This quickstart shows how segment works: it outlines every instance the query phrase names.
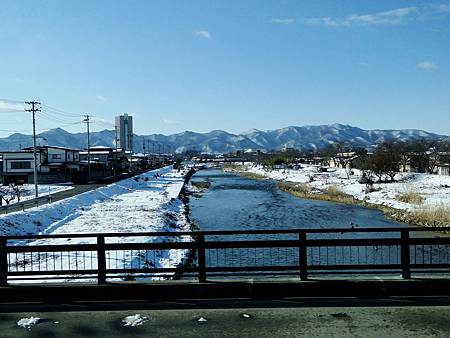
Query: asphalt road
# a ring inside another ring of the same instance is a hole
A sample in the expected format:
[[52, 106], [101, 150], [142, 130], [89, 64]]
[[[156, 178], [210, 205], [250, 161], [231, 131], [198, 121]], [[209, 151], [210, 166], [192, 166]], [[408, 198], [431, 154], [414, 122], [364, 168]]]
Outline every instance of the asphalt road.
[[[450, 336], [450, 306], [420, 306], [332, 307], [308, 307], [246, 308], [170, 309], [147, 309], [100, 311], [82, 311], [30, 312], [0, 313], [0, 337], [164, 337], [342, 337], [411, 337]], [[139, 327], [126, 327], [122, 321], [127, 316], [137, 315], [149, 318]], [[32, 316], [42, 318], [37, 325], [28, 330], [17, 326], [17, 321]], [[203, 322], [198, 320], [204, 318]]]

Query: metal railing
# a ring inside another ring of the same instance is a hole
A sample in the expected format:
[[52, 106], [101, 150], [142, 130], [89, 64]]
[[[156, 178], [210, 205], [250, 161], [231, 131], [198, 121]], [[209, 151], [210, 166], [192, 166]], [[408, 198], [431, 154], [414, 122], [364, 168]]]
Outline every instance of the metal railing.
[[0, 206], [0, 214], [7, 214], [11, 212], [18, 211], [23, 211], [28, 208], [34, 207], [38, 207], [38, 206], [52, 203], [52, 197], [50, 193], [49, 195], [47, 195], [36, 198], [29, 199], [19, 202], [3, 205]]
[[207, 278], [241, 276], [298, 276], [302, 281], [315, 274], [366, 274], [397, 273], [408, 279], [414, 273], [440, 274], [450, 272], [450, 237], [435, 235], [447, 232], [448, 228], [357, 228], [347, 229], [335, 228], [331, 229], [314, 229], [238, 231], [169, 232], [90, 234], [68, 234], [0, 237], [0, 284], [6, 285], [8, 281], [23, 280], [44, 280], [89, 279], [104, 283], [108, 280], [130, 280], [154, 278], [196, 278], [203, 283]]

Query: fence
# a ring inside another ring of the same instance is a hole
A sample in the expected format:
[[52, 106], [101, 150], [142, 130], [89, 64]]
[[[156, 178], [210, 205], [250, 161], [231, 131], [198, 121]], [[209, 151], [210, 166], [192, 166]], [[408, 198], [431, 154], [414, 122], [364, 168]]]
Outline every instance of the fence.
[[52, 196], [50, 195], [46, 195], [41, 197], [25, 200], [24, 201], [0, 206], [0, 214], [8, 214], [9, 212], [20, 211], [20, 210], [24, 211], [26, 208], [35, 207], [42, 205], [48, 204], [52, 202]]
[[104, 283], [108, 280], [149, 278], [197, 278], [202, 283], [208, 278], [240, 276], [296, 276], [305, 281], [310, 275], [325, 274], [369, 274], [392, 273], [400, 274], [405, 278], [410, 278], [412, 273], [424, 273], [433, 274], [450, 272], [450, 237], [442, 236], [437, 237], [436, 233], [445, 232], [448, 228], [363, 228], [337, 229], [314, 229], [243, 231], [175, 232], [45, 235], [0, 237], [0, 284], [4, 285], [13, 280], [74, 279], [89, 279]]

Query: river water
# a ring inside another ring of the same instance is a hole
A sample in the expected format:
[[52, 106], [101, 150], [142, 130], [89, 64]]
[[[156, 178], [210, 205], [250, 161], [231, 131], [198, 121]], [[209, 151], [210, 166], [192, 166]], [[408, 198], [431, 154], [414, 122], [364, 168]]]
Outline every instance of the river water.
[[[380, 210], [351, 205], [314, 200], [300, 199], [277, 188], [275, 180], [255, 180], [242, 177], [232, 173], [225, 173], [220, 170], [203, 170], [193, 176], [192, 182], [210, 182], [210, 187], [195, 195], [190, 199], [191, 219], [202, 231], [227, 230], [277, 230], [318, 228], [323, 229], [337, 228], [350, 229], [359, 229], [369, 227], [394, 227], [403, 228], [407, 225], [388, 219]], [[245, 248], [209, 249], [206, 253], [206, 267], [231, 269], [243, 267], [251, 267], [255, 269], [261, 266], [270, 267], [290, 266], [297, 274], [299, 263], [299, 247], [278, 247], [276, 248]], [[365, 245], [355, 246], [308, 247], [307, 260], [309, 266], [321, 266], [354, 265], [381, 265], [400, 264], [400, 245], [387, 245], [377, 246]], [[399, 238], [401, 233], [344, 233], [339, 232], [330, 234], [308, 234], [308, 239], [339, 238], [343, 239], [360, 238]], [[283, 239], [298, 240], [298, 233], [293, 234], [259, 235], [208, 236], [207, 240], [246, 240]], [[424, 258], [427, 252], [420, 248], [413, 258]], [[267, 274], [273, 276], [280, 276], [276, 268]], [[231, 271], [215, 274], [219, 276], [229, 276]], [[241, 276], [249, 272], [233, 272]]]
[[376, 209], [366, 208], [357, 206], [314, 200], [300, 199], [276, 188], [276, 182], [269, 180], [255, 180], [246, 178], [230, 173], [225, 173], [220, 170], [211, 169], [200, 171], [191, 178], [193, 182], [206, 181], [211, 183], [210, 188], [205, 190], [198, 196], [190, 199], [192, 220], [203, 230], [270, 230], [308, 228], [335, 228], [368, 227], [401, 227], [406, 225], [386, 218], [382, 212]]

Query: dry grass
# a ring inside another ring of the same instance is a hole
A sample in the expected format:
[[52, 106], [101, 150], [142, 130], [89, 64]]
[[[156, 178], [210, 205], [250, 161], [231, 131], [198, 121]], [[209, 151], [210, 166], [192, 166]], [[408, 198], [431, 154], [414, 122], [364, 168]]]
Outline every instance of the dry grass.
[[292, 183], [278, 182], [278, 188], [285, 191], [290, 193], [297, 197], [302, 198], [320, 200], [336, 202], [350, 204], [360, 204], [360, 202], [356, 200], [352, 196], [345, 193], [337, 186], [330, 186], [323, 190], [319, 192], [313, 192], [311, 186], [306, 183]]
[[410, 191], [402, 193], [396, 195], [395, 198], [398, 201], [411, 204], [418, 205], [422, 204], [424, 200], [424, 198], [417, 192], [413, 191]]
[[237, 172], [238, 175], [246, 178], [255, 179], [266, 179], [266, 177], [265, 176], [254, 173], [248, 172]]
[[211, 186], [211, 182], [207, 181], [191, 181], [191, 184], [195, 187], [202, 190], [207, 189]]
[[416, 225], [425, 226], [446, 226], [450, 227], [450, 205], [441, 205], [439, 206], [431, 206], [425, 207], [412, 211], [409, 216], [411, 223]]
[[306, 196], [310, 194], [311, 194], [311, 188], [308, 184], [304, 183], [296, 183], [278, 182], [277, 185], [281, 190], [292, 193], [296, 195]]
[[323, 193], [331, 197], [340, 198], [346, 198], [350, 196], [342, 191], [339, 187], [334, 185], [330, 185], [323, 190]]

